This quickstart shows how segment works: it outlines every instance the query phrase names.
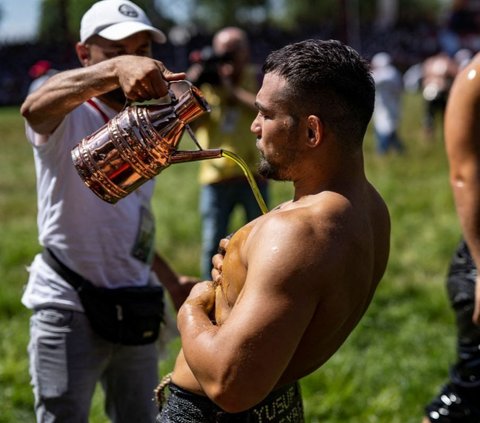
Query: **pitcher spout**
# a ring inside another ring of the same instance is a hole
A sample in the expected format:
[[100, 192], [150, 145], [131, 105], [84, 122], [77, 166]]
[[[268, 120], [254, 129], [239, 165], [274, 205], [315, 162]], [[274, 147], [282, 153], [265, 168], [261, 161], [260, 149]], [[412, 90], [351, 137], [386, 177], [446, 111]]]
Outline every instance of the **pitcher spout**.
[[212, 159], [221, 158], [223, 153], [223, 149], [211, 149], [207, 150], [203, 150], [183, 151], [177, 151], [171, 156], [170, 160], [170, 164], [185, 163], [185, 162], [198, 161]]

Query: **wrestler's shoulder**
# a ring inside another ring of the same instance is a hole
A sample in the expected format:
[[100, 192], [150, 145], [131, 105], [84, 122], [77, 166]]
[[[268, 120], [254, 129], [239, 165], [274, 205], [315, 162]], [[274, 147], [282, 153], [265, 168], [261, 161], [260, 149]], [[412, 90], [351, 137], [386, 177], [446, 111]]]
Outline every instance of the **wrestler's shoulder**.
[[329, 193], [325, 193], [320, 200], [316, 195], [309, 198], [304, 198], [296, 202], [287, 203], [282, 207], [274, 210], [258, 219], [250, 233], [250, 237], [255, 238], [261, 238], [279, 235], [283, 238], [292, 237], [298, 237], [302, 238], [308, 236], [315, 238], [320, 234], [327, 234], [326, 229], [331, 229], [337, 226], [339, 228], [344, 227], [344, 223], [349, 222], [356, 217], [352, 205], [345, 197], [335, 194]]

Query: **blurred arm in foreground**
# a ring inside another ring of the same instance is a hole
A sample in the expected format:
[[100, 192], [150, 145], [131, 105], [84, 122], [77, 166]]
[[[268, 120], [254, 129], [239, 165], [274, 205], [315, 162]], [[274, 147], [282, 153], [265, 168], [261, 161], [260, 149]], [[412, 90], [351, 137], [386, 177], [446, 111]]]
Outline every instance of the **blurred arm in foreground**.
[[449, 371], [449, 378], [441, 388], [439, 393], [425, 408], [425, 415], [423, 423], [480, 422], [480, 408], [477, 401], [480, 396], [480, 286], [478, 272], [480, 264], [480, 56], [478, 56], [457, 75], [450, 92], [445, 113], [445, 141], [450, 170], [450, 182], [461, 227], [463, 236], [452, 257], [446, 283], [451, 307], [455, 314], [457, 327], [457, 356], [456, 361]]

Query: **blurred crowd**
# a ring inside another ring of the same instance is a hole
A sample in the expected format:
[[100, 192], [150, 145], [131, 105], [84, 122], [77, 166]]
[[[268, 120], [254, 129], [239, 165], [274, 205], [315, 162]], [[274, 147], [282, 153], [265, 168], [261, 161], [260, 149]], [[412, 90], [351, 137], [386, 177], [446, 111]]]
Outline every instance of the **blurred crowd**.
[[[434, 25], [425, 22], [412, 25], [383, 30], [370, 26], [366, 26], [360, 29], [360, 46], [355, 46], [364, 57], [370, 59], [381, 50], [389, 53], [400, 70], [404, 72], [411, 66], [420, 62], [437, 51], [445, 40], [451, 50], [455, 41], [454, 37], [446, 35], [445, 30], [441, 30]], [[32, 81], [31, 71], [38, 61], [43, 60], [50, 62], [51, 66], [58, 70], [68, 69], [79, 65], [70, 45], [45, 45], [37, 43], [23, 43], [21, 44], [0, 44], [0, 62], [6, 66], [0, 67], [0, 106], [20, 104], [27, 94], [29, 85]], [[319, 38], [323, 39], [338, 38], [338, 34], [333, 26], [322, 25], [316, 28], [303, 29], [294, 33], [288, 33], [272, 28], [249, 31], [249, 36], [252, 48], [252, 60], [256, 63], [261, 63], [268, 53], [273, 49], [279, 48], [289, 42], [307, 38]], [[162, 58], [163, 62], [173, 70], [184, 70], [189, 64], [189, 58], [192, 52], [210, 44], [212, 37], [204, 33], [189, 37], [188, 42], [181, 45], [174, 45], [170, 42], [156, 47], [155, 55]]]
[[[358, 45], [353, 45], [366, 59], [371, 59], [377, 52], [387, 52], [402, 73], [441, 50], [453, 57], [458, 50], [467, 49], [473, 53], [480, 50], [480, 21], [477, 17], [480, 13], [460, 7], [456, 10], [454, 6], [448, 16], [444, 17], [442, 25], [430, 20], [412, 22], [391, 28], [380, 28], [370, 24], [362, 24], [359, 30]], [[71, 45], [46, 45], [35, 43], [0, 44], [0, 106], [21, 104], [27, 93], [32, 80], [31, 69], [39, 60], [46, 60], [58, 71], [78, 66], [78, 62], [72, 51]], [[323, 23], [315, 27], [306, 28], [288, 33], [272, 27], [247, 29], [252, 48], [251, 56], [254, 63], [260, 64], [271, 50], [279, 48], [287, 43], [307, 38], [329, 39], [342, 37], [335, 25]], [[195, 35], [189, 35], [183, 44], [169, 42], [156, 48], [154, 54], [173, 70], [182, 71], [190, 64], [189, 58], [193, 52], [211, 44], [212, 34], [199, 33]], [[349, 44], [348, 40], [341, 40]]]

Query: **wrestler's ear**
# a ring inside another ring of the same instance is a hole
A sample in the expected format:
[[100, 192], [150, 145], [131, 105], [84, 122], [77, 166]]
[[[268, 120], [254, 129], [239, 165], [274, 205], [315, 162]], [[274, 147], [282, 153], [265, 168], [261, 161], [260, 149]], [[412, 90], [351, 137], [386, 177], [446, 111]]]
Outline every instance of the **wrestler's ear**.
[[85, 44], [78, 42], [75, 47], [77, 55], [77, 56], [79, 60], [83, 66], [88, 66], [90, 63], [90, 49]]
[[307, 118], [307, 145], [312, 148], [317, 146], [321, 144], [324, 138], [324, 124], [318, 116], [314, 115], [309, 115]]

